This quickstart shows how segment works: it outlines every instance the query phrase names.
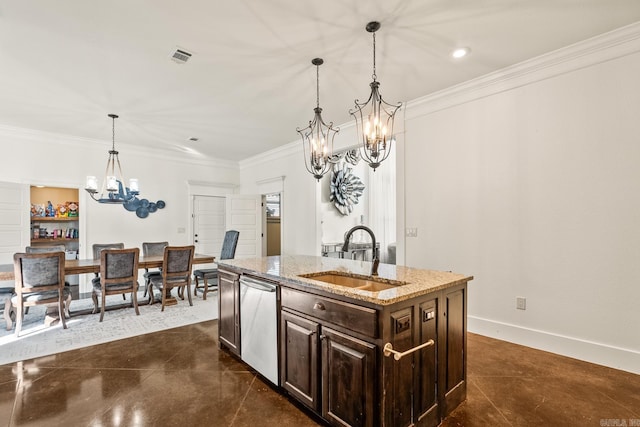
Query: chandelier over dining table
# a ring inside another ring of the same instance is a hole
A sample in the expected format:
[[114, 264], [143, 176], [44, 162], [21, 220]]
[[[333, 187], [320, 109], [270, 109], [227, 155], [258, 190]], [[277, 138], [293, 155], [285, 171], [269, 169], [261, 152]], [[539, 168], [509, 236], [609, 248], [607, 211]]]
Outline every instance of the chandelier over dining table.
[[117, 114], [107, 114], [112, 120], [112, 147], [110, 151], [105, 171], [105, 176], [99, 191], [98, 188], [98, 180], [96, 176], [87, 176], [85, 189], [91, 196], [95, 200], [100, 203], [111, 204], [121, 204], [133, 200], [139, 193], [139, 189], [138, 180], [134, 178], [130, 179], [128, 188], [124, 185], [125, 181], [122, 171], [119, 158], [119, 152], [115, 150], [115, 119], [119, 117]]

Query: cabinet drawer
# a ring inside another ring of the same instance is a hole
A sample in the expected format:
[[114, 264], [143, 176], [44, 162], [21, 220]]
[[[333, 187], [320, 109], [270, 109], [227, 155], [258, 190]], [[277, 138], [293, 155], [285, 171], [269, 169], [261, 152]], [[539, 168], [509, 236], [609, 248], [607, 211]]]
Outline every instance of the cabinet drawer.
[[377, 311], [373, 309], [359, 306], [334, 299], [301, 292], [284, 287], [281, 287], [281, 304], [283, 306], [314, 317], [371, 337], [377, 338], [378, 328], [378, 320]]

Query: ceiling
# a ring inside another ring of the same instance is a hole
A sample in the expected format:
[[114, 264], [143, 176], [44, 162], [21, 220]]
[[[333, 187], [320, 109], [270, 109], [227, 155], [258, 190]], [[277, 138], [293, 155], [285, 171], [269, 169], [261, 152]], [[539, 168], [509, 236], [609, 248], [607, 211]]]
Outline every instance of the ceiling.
[[[111, 144], [111, 123], [108, 112], [121, 115], [116, 124], [116, 148], [136, 145], [142, 149], [238, 161], [297, 140], [296, 127], [304, 127], [311, 120], [316, 101], [316, 71], [310, 59], [321, 56], [326, 62], [320, 68], [320, 102], [325, 120], [340, 124], [352, 121], [348, 112], [356, 99], [367, 99], [372, 72], [372, 36], [364, 30], [367, 22], [378, 19], [383, 25], [376, 35], [377, 74], [383, 97], [389, 102], [408, 101], [640, 20], [640, 0], [325, 0], [321, 2], [306, 0], [116, 0], [99, 2], [83, 0], [0, 0], [0, 125], [86, 138], [93, 144]], [[169, 58], [176, 45], [194, 54], [186, 64], [177, 64]], [[469, 46], [473, 53], [460, 61], [450, 58], [451, 50], [459, 46]]]

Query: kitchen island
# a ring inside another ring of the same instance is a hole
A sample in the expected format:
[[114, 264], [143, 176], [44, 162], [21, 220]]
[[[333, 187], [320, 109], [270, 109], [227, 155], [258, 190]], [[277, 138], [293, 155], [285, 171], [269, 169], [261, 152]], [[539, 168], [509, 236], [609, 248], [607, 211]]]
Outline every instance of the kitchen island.
[[[277, 374], [271, 381], [282, 390], [333, 425], [374, 426], [435, 426], [466, 398], [466, 312], [467, 282], [473, 278], [462, 274], [381, 264], [377, 276], [371, 276], [371, 262], [311, 256], [278, 256], [252, 259], [221, 260], [219, 264], [219, 344], [238, 357], [257, 351], [249, 341], [243, 341], [243, 325], [250, 325], [274, 340], [274, 368]], [[255, 318], [255, 310], [242, 309], [252, 283], [264, 283], [271, 289], [273, 315], [268, 322]], [[278, 333], [268, 334], [270, 328]]]

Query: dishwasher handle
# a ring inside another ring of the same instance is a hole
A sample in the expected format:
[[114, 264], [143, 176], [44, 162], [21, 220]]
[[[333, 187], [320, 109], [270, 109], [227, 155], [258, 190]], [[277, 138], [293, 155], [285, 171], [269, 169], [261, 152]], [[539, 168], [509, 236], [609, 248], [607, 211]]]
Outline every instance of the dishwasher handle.
[[266, 292], [276, 292], [276, 285], [273, 285], [272, 283], [261, 281], [247, 277], [240, 277], [240, 284], [258, 290]]

